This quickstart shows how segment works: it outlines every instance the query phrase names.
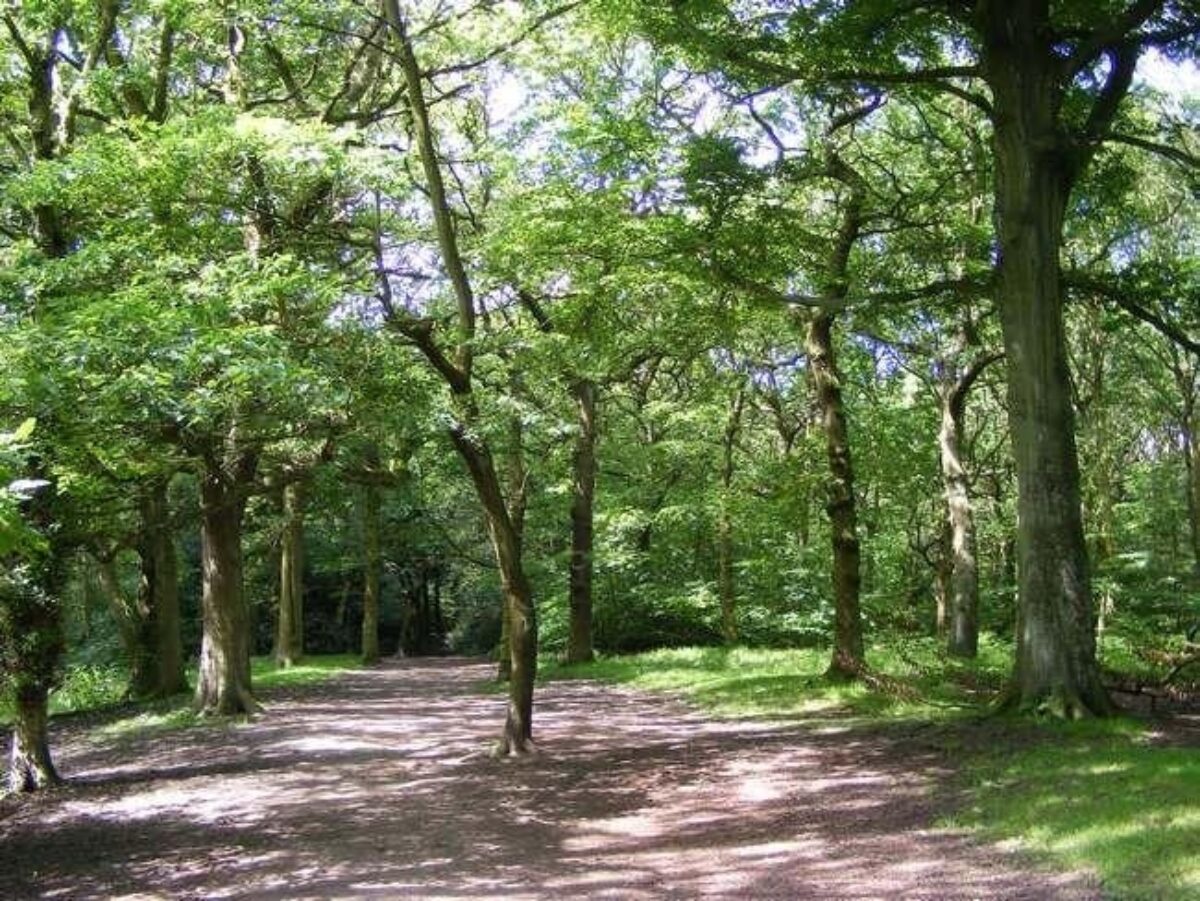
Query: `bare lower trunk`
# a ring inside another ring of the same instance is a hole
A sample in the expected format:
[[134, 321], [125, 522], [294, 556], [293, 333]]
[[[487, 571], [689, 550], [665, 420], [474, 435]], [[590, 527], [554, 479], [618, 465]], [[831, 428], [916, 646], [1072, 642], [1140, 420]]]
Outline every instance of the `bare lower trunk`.
[[1018, 614], [1016, 660], [1009, 700], [1020, 709], [1039, 709], [1070, 717], [1109, 713], [1113, 706], [1102, 685], [1095, 650], [1095, 621], [1081, 510], [1080, 485], [1064, 328], [1059, 256], [1069, 185], [1056, 108], [1058, 58], [1040, 48], [1041, 35], [1022, 17], [1032, 14], [1027, 4], [1012, 7], [998, 6], [987, 69], [995, 103], [996, 216], [1000, 250], [998, 296], [1007, 361], [1009, 418], [1018, 485]]
[[43, 687], [26, 687], [17, 692], [7, 788], [12, 792], [27, 792], [41, 789], [61, 782], [50, 757], [48, 737], [48, 690]]
[[1190, 540], [1193, 562], [1193, 571], [1200, 576], [1200, 443], [1196, 437], [1197, 418], [1193, 382], [1195, 375], [1191, 370], [1185, 371], [1176, 366], [1176, 376], [1180, 389], [1184, 392], [1182, 425], [1183, 445], [1182, 450], [1187, 485], [1186, 490]]
[[505, 724], [497, 748], [498, 755], [523, 754], [533, 750], [532, 735], [533, 695], [537, 664], [537, 626], [531, 588], [524, 572], [522, 560], [522, 538], [506, 505], [493, 459], [487, 447], [457, 427], [451, 433], [455, 446], [468, 468], [484, 511], [501, 579], [508, 628], [510, 675], [509, 682], [509, 699]]
[[1189, 513], [1190, 533], [1193, 556], [1193, 567], [1196, 573], [1200, 573], [1200, 443], [1192, 435], [1190, 451], [1188, 455], [1189, 464], [1187, 470], [1189, 485]]
[[806, 339], [809, 369], [825, 434], [829, 469], [827, 510], [830, 522], [833, 554], [833, 582], [835, 609], [834, 646], [829, 675], [839, 677], [857, 676], [865, 666], [860, 604], [860, 549], [854, 488], [854, 476], [849, 444], [847, 423], [841, 389], [841, 376], [837, 366], [832, 336], [833, 316], [821, 312], [810, 323]]
[[952, 655], [971, 658], [978, 654], [978, 580], [974, 518], [966, 474], [961, 455], [964, 409], [963, 398], [955, 388], [948, 386], [949, 390], [943, 392], [941, 427], [939, 433], [939, 448], [947, 512], [950, 564], [947, 648]]
[[949, 625], [949, 610], [952, 587], [952, 567], [949, 535], [947, 530], [941, 542], [942, 547], [936, 558], [934, 569], [934, 580], [933, 589], [935, 604], [935, 634], [940, 638], [946, 637]]
[[304, 520], [305, 490], [302, 482], [292, 481], [283, 488], [283, 508], [284, 524], [281, 542], [279, 608], [274, 658], [277, 665], [287, 667], [297, 664], [303, 656], [303, 616]]
[[369, 664], [377, 662], [380, 656], [378, 627], [382, 562], [380, 532], [381, 501], [379, 488], [374, 485], [366, 485], [363, 512], [364, 520], [365, 572], [361, 642], [362, 663]]
[[736, 588], [734, 570], [734, 551], [733, 526], [730, 505], [734, 472], [734, 454], [740, 427], [745, 398], [745, 387], [740, 385], [730, 406], [722, 442], [721, 493], [716, 533], [718, 581], [718, 588], [721, 610], [721, 631], [725, 643], [733, 645], [737, 640]]
[[205, 473], [201, 483], [202, 505], [202, 640], [196, 706], [205, 713], [232, 714], [251, 712], [257, 708], [251, 689], [249, 615], [243, 594], [241, 540], [243, 503], [238, 485], [230, 484], [223, 475]]
[[166, 697], [186, 691], [188, 687], [185, 673], [181, 634], [178, 566], [167, 493], [168, 483], [164, 480], [154, 484], [143, 496], [141, 506], [142, 533], [139, 551], [142, 572], [139, 588], [139, 606], [149, 611], [149, 631], [154, 650], [153, 681], [148, 686], [150, 696]]
[[576, 437], [573, 461], [573, 496], [571, 510], [571, 552], [569, 582], [569, 632], [566, 659], [569, 664], [591, 661], [594, 656], [592, 629], [592, 603], [595, 483], [596, 477], [596, 385], [588, 380], [579, 380], [571, 387], [577, 408], [579, 432]]

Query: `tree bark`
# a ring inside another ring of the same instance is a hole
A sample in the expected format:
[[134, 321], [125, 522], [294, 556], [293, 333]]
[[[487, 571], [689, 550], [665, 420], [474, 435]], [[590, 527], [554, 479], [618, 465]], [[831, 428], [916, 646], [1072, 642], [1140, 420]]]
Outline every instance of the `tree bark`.
[[578, 427], [573, 458], [573, 496], [571, 510], [571, 550], [569, 584], [569, 632], [566, 663], [583, 663], [594, 659], [592, 626], [593, 618], [592, 584], [593, 579], [594, 512], [597, 424], [596, 420], [597, 388], [594, 382], [580, 378], [572, 386], [572, 393], [576, 402]]
[[167, 697], [187, 690], [181, 634], [178, 565], [168, 499], [168, 481], [160, 480], [152, 484], [142, 497], [140, 506], [141, 534], [138, 550], [141, 561], [141, 577], [139, 587], [139, 606], [149, 612], [149, 639], [153, 648], [153, 680], [146, 686], [151, 697]]
[[828, 673], [834, 678], [857, 677], [865, 666], [860, 604], [860, 548], [854, 487], [854, 474], [849, 444], [847, 423], [832, 335], [833, 316], [822, 311], [811, 319], [806, 338], [809, 369], [825, 434], [829, 470], [827, 512], [830, 520], [833, 557], [833, 584], [835, 608], [834, 649]]
[[718, 589], [721, 611], [721, 631], [725, 644], [734, 644], [738, 638], [734, 562], [733, 526], [730, 505], [732, 485], [735, 468], [734, 456], [745, 400], [745, 384], [738, 389], [731, 403], [722, 440], [721, 493], [716, 533], [718, 581]]
[[382, 562], [380, 532], [381, 505], [380, 488], [369, 483], [365, 486], [363, 511], [365, 558], [365, 576], [361, 641], [361, 655], [364, 664], [374, 664], [380, 659], [379, 636], [379, 617]]
[[455, 446], [467, 466], [483, 509], [501, 578], [508, 624], [510, 652], [509, 700], [505, 724], [497, 748], [498, 755], [523, 754], [532, 751], [532, 702], [537, 663], [537, 625], [531, 588], [522, 564], [522, 537], [510, 515], [490, 450], [463, 427], [455, 427], [450, 434]]
[[1021, 709], [1042, 709], [1067, 717], [1108, 714], [1113, 706], [1102, 685], [1095, 650], [1095, 620], [1081, 510], [1080, 483], [1065, 336], [1059, 255], [1066, 207], [1077, 164], [1063, 138], [1061, 61], [1043, 41], [1050, 30], [1046, 3], [991, 4], [985, 35], [985, 72], [994, 96], [995, 214], [999, 244], [998, 300], [1007, 359], [1009, 417], [1018, 486], [1018, 614], [1016, 660], [1008, 703]]
[[283, 513], [284, 521], [281, 543], [279, 589], [279, 607], [274, 657], [277, 665], [288, 668], [295, 665], [303, 658], [304, 527], [305, 505], [305, 488], [302, 480], [287, 482], [283, 489]]
[[199, 677], [196, 694], [196, 707], [205, 713], [225, 715], [253, 712], [258, 707], [251, 690], [249, 615], [243, 592], [241, 536], [244, 507], [244, 486], [221, 471], [209, 469], [201, 475], [202, 513], [202, 639]]
[[27, 792], [45, 788], [61, 781], [51, 759], [48, 741], [48, 690], [43, 686], [28, 686], [17, 692], [8, 779], [8, 791], [13, 792]]
[[997, 356], [979, 357], [964, 370], [947, 362], [939, 389], [941, 420], [939, 434], [939, 452], [946, 503], [950, 558], [947, 649], [954, 656], [974, 658], [978, 651], [978, 632], [979, 582], [976, 552], [976, 532], [968, 479], [962, 456], [966, 402], [970, 391], [979, 375]]

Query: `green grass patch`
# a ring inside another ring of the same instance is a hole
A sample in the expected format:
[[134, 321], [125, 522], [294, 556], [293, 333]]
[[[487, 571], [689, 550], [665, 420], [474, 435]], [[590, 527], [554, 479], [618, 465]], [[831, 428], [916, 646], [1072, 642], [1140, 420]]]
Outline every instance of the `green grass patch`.
[[[162, 731], [185, 727], [203, 720], [191, 711], [189, 694], [170, 699], [142, 702], [130, 702], [124, 697], [129, 674], [121, 664], [69, 666], [60, 685], [50, 695], [50, 715], [89, 714], [113, 711], [118, 717], [97, 727], [97, 733], [104, 735], [125, 735], [149, 730]], [[279, 669], [270, 657], [257, 657], [252, 660], [252, 682], [255, 692], [316, 683], [361, 666], [360, 657], [352, 654], [308, 656], [297, 666]], [[12, 725], [12, 708], [6, 699], [0, 702], [0, 728]], [[192, 665], [187, 672], [188, 683], [195, 686], [198, 674], [196, 667]]]
[[[286, 668], [278, 668], [270, 657], [257, 657], [252, 660], [252, 682], [256, 690], [304, 685], [322, 682], [340, 673], [361, 668], [361, 658], [355, 654], [338, 654], [305, 657], [298, 665]], [[195, 672], [189, 674], [190, 682], [195, 683]]]
[[1016, 841], [1019, 846], [1061, 866], [1094, 870], [1102, 879], [1107, 895], [1129, 899], [1179, 899], [1200, 898], [1200, 754], [1195, 748], [1156, 747], [1141, 725], [1128, 721], [1073, 724], [1046, 724], [1039, 727], [1036, 746], [973, 757], [969, 765], [970, 801], [951, 824], [973, 829], [992, 839]]
[[964, 661], [947, 658], [933, 639], [914, 639], [872, 647], [868, 653], [869, 666], [885, 678], [873, 687], [861, 682], [841, 683], [825, 679], [830, 655], [827, 649], [768, 650], [730, 647], [662, 649], [635, 655], [601, 658], [590, 664], [567, 666], [550, 662], [541, 669], [543, 679], [589, 678], [678, 694], [721, 716], [800, 717], [835, 710], [871, 717], [940, 717], [972, 709], [1002, 683], [1010, 655], [1001, 643], [985, 638], [978, 660]]

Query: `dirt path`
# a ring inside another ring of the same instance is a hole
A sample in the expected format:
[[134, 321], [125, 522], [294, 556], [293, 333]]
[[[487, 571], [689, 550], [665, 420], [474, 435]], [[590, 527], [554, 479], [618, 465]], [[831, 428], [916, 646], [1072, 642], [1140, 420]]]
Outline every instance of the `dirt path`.
[[540, 690], [534, 728], [544, 753], [524, 761], [494, 761], [486, 753], [502, 717], [503, 700], [474, 689], [490, 669], [472, 660], [402, 661], [269, 699], [270, 713], [247, 725], [190, 729], [161, 737], [92, 742], [84, 735], [59, 737], [58, 759], [71, 784], [38, 800], [6, 801], [0, 817], [0, 898], [423, 898], [428, 899], [723, 898], [1096, 898], [1098, 893], [1088, 878], [1031, 871], [1009, 855], [930, 826], [938, 812], [930, 790], [945, 773], [940, 756], [911, 737], [752, 723], [715, 722], [674, 701], [590, 683], [557, 683]]

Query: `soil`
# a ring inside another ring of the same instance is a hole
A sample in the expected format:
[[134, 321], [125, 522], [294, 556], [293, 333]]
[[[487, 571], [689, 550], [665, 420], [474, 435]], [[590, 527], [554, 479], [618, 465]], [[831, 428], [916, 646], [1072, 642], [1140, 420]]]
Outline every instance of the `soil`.
[[953, 760], [930, 728], [858, 729], [832, 719], [798, 724], [714, 720], [677, 700], [589, 682], [559, 682], [539, 688], [535, 721], [538, 755], [498, 761], [489, 754], [503, 717], [504, 697], [481, 689], [492, 667], [463, 659], [392, 660], [376, 668], [267, 697], [267, 712], [244, 724], [215, 723], [164, 734], [102, 739], [87, 723], [56, 723], [52, 741], [67, 785], [38, 796], [0, 801], [0, 898], [327, 899], [417, 897], [427, 899], [889, 898], [970, 899], [1099, 898], [1092, 876], [1043, 871], [1015, 854], [933, 824], [953, 807]]

